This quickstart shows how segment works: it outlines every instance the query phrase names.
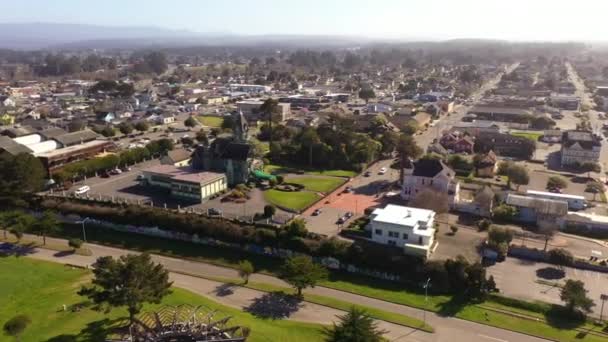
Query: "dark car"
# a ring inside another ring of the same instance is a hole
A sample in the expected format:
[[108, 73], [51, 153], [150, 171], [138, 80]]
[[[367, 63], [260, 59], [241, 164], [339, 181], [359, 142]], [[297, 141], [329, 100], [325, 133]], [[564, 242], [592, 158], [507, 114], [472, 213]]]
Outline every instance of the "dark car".
[[209, 214], [207, 215], [216, 216], [220, 216], [222, 215], [222, 211], [220, 209], [214, 208], [209, 208], [207, 212]]
[[352, 212], [348, 212], [343, 216], [346, 217], [348, 219], [353, 217], [354, 215], [354, 213]]
[[371, 175], [371, 171], [366, 171], [364, 174], [365, 177], [370, 177]]
[[322, 209], [315, 209], [312, 214], [312, 216], [316, 216], [320, 215], [322, 211], [320, 210]]
[[344, 190], [345, 193], [349, 193], [353, 191], [353, 190], [352, 186], [347, 186]]
[[343, 216], [341, 217], [337, 220], [337, 224], [342, 224], [346, 222], [347, 220], [347, 218]]

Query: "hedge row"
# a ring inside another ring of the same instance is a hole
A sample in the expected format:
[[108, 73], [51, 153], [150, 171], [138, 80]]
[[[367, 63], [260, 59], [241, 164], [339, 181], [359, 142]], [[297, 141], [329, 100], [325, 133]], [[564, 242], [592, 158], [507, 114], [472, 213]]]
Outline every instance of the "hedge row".
[[180, 213], [159, 208], [120, 204], [105, 204], [98, 203], [92, 204], [70, 199], [38, 199], [31, 204], [35, 209], [51, 209], [66, 215], [72, 214], [89, 217], [119, 224], [154, 227], [164, 230], [218, 239], [227, 242], [242, 244], [252, 243], [270, 247], [283, 248], [320, 257], [333, 257], [343, 262], [402, 275], [406, 269], [408, 274], [415, 274], [420, 267], [424, 268], [424, 264], [419, 258], [403, 255], [401, 249], [360, 241], [354, 243], [309, 233], [306, 237], [292, 236], [284, 229], [245, 223], [219, 218], [211, 218], [192, 213]]

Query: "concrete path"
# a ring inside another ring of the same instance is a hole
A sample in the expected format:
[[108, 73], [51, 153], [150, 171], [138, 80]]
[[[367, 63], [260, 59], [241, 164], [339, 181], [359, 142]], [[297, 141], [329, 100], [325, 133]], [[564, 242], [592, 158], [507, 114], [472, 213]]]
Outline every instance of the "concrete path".
[[[392, 341], [431, 342], [445, 341], [454, 342], [482, 341], [515, 342], [534, 342], [546, 340], [455, 318], [443, 317], [431, 312], [426, 312], [426, 321], [435, 328], [436, 333], [430, 334], [385, 322], [379, 322], [382, 328], [389, 331], [387, 337]], [[175, 285], [213, 299], [223, 304], [232, 306], [241, 309], [249, 306], [254, 299], [263, 296], [263, 292], [238, 287], [234, 289], [234, 294], [226, 296], [218, 296], [216, 290], [220, 283], [192, 276], [187, 276], [182, 274], [218, 277], [237, 278], [239, 274], [236, 270], [204, 263], [152, 255], [153, 260], [164, 265], [171, 272], [171, 277]], [[307, 293], [325, 296], [422, 319], [425, 314], [423, 310], [323, 287], [318, 287], [304, 291]], [[89, 266], [100, 256], [111, 256], [115, 257], [136, 252], [93, 244], [89, 244], [85, 246], [93, 252], [93, 256], [70, 255], [58, 257], [55, 251], [43, 249], [36, 249], [29, 257], [72, 265]], [[303, 303], [299, 310], [292, 315], [290, 319], [309, 322], [329, 324], [335, 320], [335, 316], [344, 313], [340, 311], [311, 303]], [[260, 274], [255, 274], [250, 277], [250, 281], [289, 287], [281, 280], [271, 276]], [[67, 244], [66, 240], [61, 239], [47, 238], [48, 242]], [[37, 238], [29, 235], [28, 238]]]

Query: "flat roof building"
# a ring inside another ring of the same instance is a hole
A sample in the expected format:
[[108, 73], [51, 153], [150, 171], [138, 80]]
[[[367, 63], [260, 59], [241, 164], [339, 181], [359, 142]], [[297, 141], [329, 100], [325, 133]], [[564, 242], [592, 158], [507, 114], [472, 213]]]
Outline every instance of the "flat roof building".
[[182, 199], [199, 203], [227, 189], [227, 179], [225, 174], [205, 171], [201, 172], [196, 170], [189, 166], [185, 167], [178, 167], [171, 165], [158, 165], [143, 170], [143, 183], [168, 190], [171, 196]]
[[402, 206], [394, 205], [388, 205], [384, 208], [379, 208], [374, 210], [370, 217], [370, 222], [367, 229], [371, 231], [372, 241], [379, 243], [402, 248], [405, 254], [421, 256], [427, 258], [433, 251], [435, 230], [434, 226], [435, 212], [430, 210]]

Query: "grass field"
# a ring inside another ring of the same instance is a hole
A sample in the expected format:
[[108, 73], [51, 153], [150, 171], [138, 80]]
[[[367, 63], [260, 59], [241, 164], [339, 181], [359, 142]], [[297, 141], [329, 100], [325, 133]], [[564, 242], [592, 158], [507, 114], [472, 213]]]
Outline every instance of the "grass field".
[[308, 191], [288, 192], [272, 189], [264, 192], [265, 200], [272, 204], [294, 210], [299, 211], [304, 209], [321, 198], [318, 194]]
[[284, 180], [288, 183], [292, 183], [299, 184], [305, 187], [307, 190], [325, 193], [329, 193], [345, 183], [345, 179], [337, 177], [322, 177], [291, 177]]
[[196, 118], [200, 121], [203, 126], [214, 127], [221, 127], [224, 120], [222, 117], [201, 115]]
[[543, 134], [544, 133], [538, 132], [513, 132], [509, 135], [527, 138], [534, 141], [538, 141], [539, 139]]
[[327, 176], [340, 177], [351, 178], [356, 176], [358, 174], [354, 171], [344, 170], [328, 170], [324, 171], [307, 171], [306, 174]]
[[354, 171], [344, 170], [324, 170], [320, 171], [314, 170], [307, 170], [289, 166], [272, 164], [269, 164], [264, 166], [264, 171], [268, 173], [280, 174], [291, 173], [317, 175], [349, 178], [354, 177], [358, 174]]
[[[76, 293], [83, 283], [88, 281], [88, 272], [80, 269], [73, 269], [62, 265], [25, 258], [8, 257], [0, 259], [0, 292], [0, 325], [17, 314], [28, 314], [33, 321], [22, 337], [22, 342], [57, 341], [104, 341], [112, 328], [122, 325], [127, 314], [125, 309], [114, 309], [109, 314], [85, 308], [79, 312], [63, 311], [61, 306], [82, 303], [83, 299]], [[322, 341], [321, 325], [278, 320], [269, 320], [259, 319], [247, 313], [221, 305], [213, 301], [181, 289], [174, 288], [172, 294], [165, 298], [162, 304], [177, 305], [182, 304], [203, 305], [212, 310], [217, 310], [225, 315], [231, 315], [233, 324], [250, 327], [252, 331], [249, 341]], [[8, 337], [1, 335], [0, 340], [9, 341]], [[156, 306], [147, 306], [144, 310], [152, 309]]]

